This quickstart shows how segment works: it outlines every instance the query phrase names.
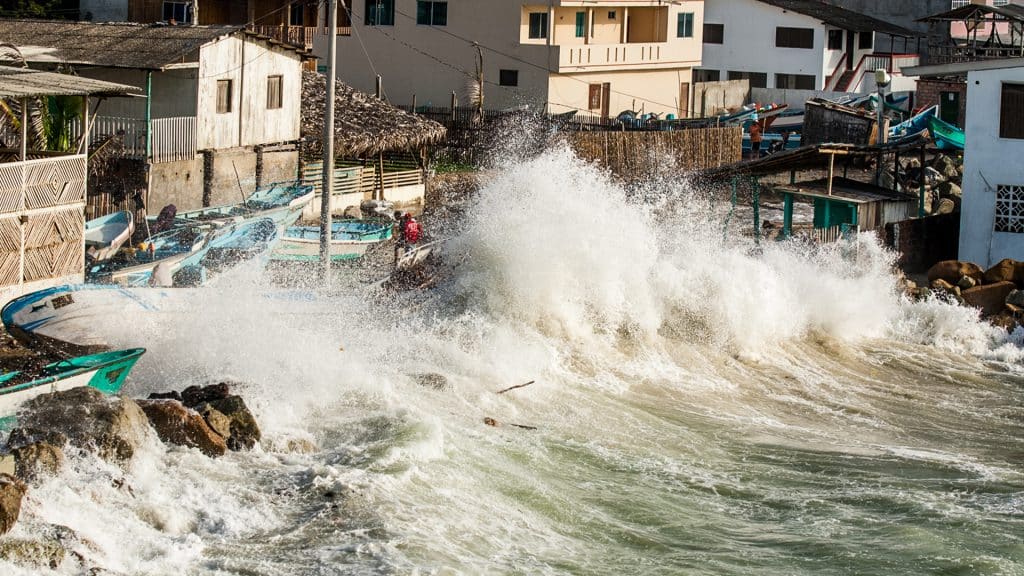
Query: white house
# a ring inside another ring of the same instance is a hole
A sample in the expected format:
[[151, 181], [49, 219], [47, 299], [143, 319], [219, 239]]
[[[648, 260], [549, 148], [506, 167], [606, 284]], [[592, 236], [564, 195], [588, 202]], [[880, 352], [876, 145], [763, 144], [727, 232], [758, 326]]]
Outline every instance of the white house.
[[947, 65], [960, 67], [960, 73], [967, 72], [966, 147], [964, 153], [959, 258], [987, 267], [1004, 258], [1024, 260], [1024, 166], [1020, 163], [1024, 155], [1024, 58]]
[[[351, 3], [351, 35], [339, 36], [337, 43], [339, 58], [338, 77], [358, 90], [373, 93], [377, 74], [382, 75], [385, 97], [395, 104], [448, 107], [454, 92], [461, 106], [470, 102], [468, 86], [476, 76], [477, 58], [482, 53], [486, 108], [527, 107], [559, 113], [574, 111], [609, 116], [628, 109], [686, 116], [690, 113], [692, 70], [700, 64], [704, 0], [362, 0]], [[326, 37], [314, 37], [314, 53], [322, 58], [326, 53]]]
[[[892, 91], [913, 90], [914, 80], [902, 77], [900, 67], [918, 64], [917, 47], [918, 33], [863, 14], [815, 0], [705, 0], [705, 9], [703, 62], [695, 74], [695, 82], [748, 79], [752, 88], [768, 88], [862, 92], [874, 90], [873, 71], [884, 67], [893, 74]], [[905, 47], [903, 53], [878, 53], [874, 50], [876, 35], [893, 36], [892, 45]]]
[[182, 209], [238, 201], [238, 190], [235, 169], [243, 176], [241, 186], [252, 190], [262, 178], [263, 182], [297, 178], [297, 143], [299, 136], [303, 51], [235, 26], [185, 26], [16, 20], [0, 20], [0, 38], [18, 47], [33, 69], [72, 69], [80, 76], [137, 87], [147, 97], [97, 103], [93, 140], [122, 133], [128, 152], [149, 163], [146, 207], [151, 213], [172, 202]]

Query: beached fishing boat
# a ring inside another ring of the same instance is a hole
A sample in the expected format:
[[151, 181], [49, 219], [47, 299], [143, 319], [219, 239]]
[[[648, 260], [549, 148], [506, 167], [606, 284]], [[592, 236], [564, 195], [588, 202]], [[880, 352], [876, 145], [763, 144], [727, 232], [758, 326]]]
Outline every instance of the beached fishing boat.
[[936, 144], [937, 148], [945, 150], [963, 150], [965, 145], [965, 136], [964, 131], [957, 127], [942, 120], [935, 116], [929, 117], [929, 127], [932, 136]]
[[925, 109], [907, 120], [889, 128], [889, 141], [896, 141], [915, 137], [925, 130], [929, 129], [930, 120], [938, 111], [937, 105]]
[[13, 416], [21, 404], [30, 399], [45, 393], [68, 390], [79, 386], [90, 386], [110, 395], [119, 391], [131, 369], [146, 350], [142, 348], [135, 348], [76, 357], [49, 364], [37, 371], [15, 371], [0, 375], [0, 422]]
[[237, 223], [215, 231], [207, 245], [168, 269], [164, 278], [149, 278], [153, 281], [147, 284], [161, 286], [200, 285], [205, 284], [209, 273], [221, 272], [242, 262], [269, 255], [280, 239], [278, 224], [271, 218], [257, 218]]
[[133, 215], [125, 210], [87, 221], [85, 225], [85, 243], [87, 259], [91, 262], [101, 262], [115, 255], [120, 248], [131, 236], [134, 230]]
[[112, 258], [92, 267], [86, 271], [86, 278], [88, 282], [127, 285], [144, 285], [148, 280], [153, 269], [158, 265], [173, 267], [205, 246], [215, 228], [211, 224], [181, 226], [153, 236], [141, 243], [140, 247], [122, 251], [116, 258]]
[[[342, 220], [333, 223], [330, 246], [332, 260], [346, 260], [360, 258], [371, 245], [392, 238], [393, 222], [381, 220]], [[320, 229], [314, 226], [293, 226], [288, 228], [272, 254], [271, 259], [276, 260], [310, 261], [319, 259]]]
[[[286, 227], [294, 223], [301, 214], [302, 210], [314, 197], [313, 186], [297, 184], [275, 184], [256, 190], [242, 203], [203, 208], [175, 214], [172, 225], [176, 227], [199, 223], [212, 223], [223, 224], [244, 219], [261, 218], [271, 218], [277, 223]], [[147, 219], [155, 225], [159, 216], [151, 216]]]

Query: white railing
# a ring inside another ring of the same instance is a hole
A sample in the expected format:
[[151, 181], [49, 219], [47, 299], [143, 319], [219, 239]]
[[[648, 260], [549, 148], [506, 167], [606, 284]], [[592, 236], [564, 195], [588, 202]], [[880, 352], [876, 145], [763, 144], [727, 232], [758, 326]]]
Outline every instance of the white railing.
[[666, 64], [676, 62], [691, 61], [700, 58], [687, 51], [686, 47], [667, 42], [656, 42], [654, 43], [635, 43], [576, 45], [564, 45], [559, 47], [559, 66], [563, 68], [572, 68], [594, 66], [617, 66]]
[[194, 159], [197, 152], [196, 127], [196, 117], [173, 117], [152, 120], [152, 163], [159, 163]]
[[[121, 136], [126, 155], [133, 157], [144, 157], [146, 150], [146, 128], [144, 120], [131, 118], [97, 116], [93, 121], [90, 134], [90, 144], [101, 141], [111, 136]], [[73, 130], [76, 140], [80, 134], [80, 125], [76, 121]]]

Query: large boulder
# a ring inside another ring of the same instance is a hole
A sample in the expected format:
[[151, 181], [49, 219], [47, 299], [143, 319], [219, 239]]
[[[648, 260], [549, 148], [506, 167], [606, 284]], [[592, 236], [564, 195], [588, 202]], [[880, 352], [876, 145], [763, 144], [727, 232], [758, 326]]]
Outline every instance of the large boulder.
[[957, 284], [963, 276], [969, 276], [979, 283], [983, 281], [984, 271], [977, 265], [970, 262], [962, 262], [955, 260], [945, 260], [937, 263], [930, 268], [927, 273], [927, 277], [930, 283], [937, 279], [941, 279], [953, 285]]
[[231, 419], [207, 403], [203, 403], [194, 408], [203, 418], [209, 427], [219, 435], [226, 440], [231, 437]]
[[1024, 291], [1018, 290], [1012, 290], [1007, 296], [1005, 303], [1009, 306], [1024, 309]]
[[227, 450], [225, 439], [211, 428], [199, 413], [188, 408], [178, 401], [169, 399], [141, 400], [137, 402], [162, 441], [172, 444], [197, 448], [206, 455], [213, 457], [222, 456]]
[[32, 539], [24, 538], [7, 538], [0, 540], [0, 558], [16, 563], [22, 566], [43, 569], [47, 568], [56, 569], [61, 565], [69, 554], [81, 560], [81, 556], [74, 549], [78, 547], [84, 547], [90, 550], [99, 550], [95, 544], [82, 538], [68, 527], [54, 524], [33, 526], [33, 535]]
[[985, 271], [983, 275], [984, 284], [989, 284], [1008, 281], [1012, 282], [1016, 280], [1016, 272], [1019, 263], [1012, 259], [1007, 258], [998, 262]]
[[960, 186], [955, 183], [950, 181], [946, 181], [939, 184], [936, 189], [941, 198], [954, 198], [959, 200], [962, 196], [962, 191]]
[[73, 447], [97, 452], [99, 456], [109, 461], [123, 462], [131, 459], [137, 449], [151, 437], [151, 431], [146, 416], [138, 405], [131, 399], [107, 396], [92, 387], [80, 387], [69, 390], [41, 395], [24, 403], [18, 417], [20, 425], [27, 429], [48, 430], [62, 434]]
[[933, 166], [941, 175], [947, 179], [957, 179], [960, 177], [960, 173], [954, 160], [945, 155], [938, 155], [933, 162]]
[[23, 482], [12, 476], [5, 474], [0, 474], [0, 535], [7, 533], [14, 525], [20, 514], [21, 504], [22, 500], [27, 490], [27, 486]]
[[220, 383], [201, 387], [199, 386], [190, 386], [181, 392], [181, 400], [184, 405], [188, 407], [193, 408], [202, 403], [217, 400], [221, 400], [230, 396], [230, 384], [227, 382]]
[[227, 447], [232, 450], [247, 450], [253, 448], [261, 438], [261, 432], [255, 419], [240, 396], [228, 396], [228, 397], [203, 403], [195, 407], [196, 412], [205, 413], [208, 408], [212, 408], [227, 417], [230, 421], [230, 435], [227, 439]]
[[992, 315], [997, 314], [1003, 310], [1007, 297], [1016, 287], [1014, 283], [1010, 282], [996, 282], [998, 283], [978, 286], [962, 291], [961, 295], [967, 305], [981, 309], [983, 315]]

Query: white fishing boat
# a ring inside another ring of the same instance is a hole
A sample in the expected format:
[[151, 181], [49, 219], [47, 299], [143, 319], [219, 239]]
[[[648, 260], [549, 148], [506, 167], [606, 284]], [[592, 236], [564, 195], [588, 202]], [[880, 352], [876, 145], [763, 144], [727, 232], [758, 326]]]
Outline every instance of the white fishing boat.
[[85, 245], [87, 258], [92, 262], [102, 262], [114, 256], [123, 244], [129, 240], [134, 230], [133, 215], [127, 211], [122, 211], [87, 221], [85, 225]]

